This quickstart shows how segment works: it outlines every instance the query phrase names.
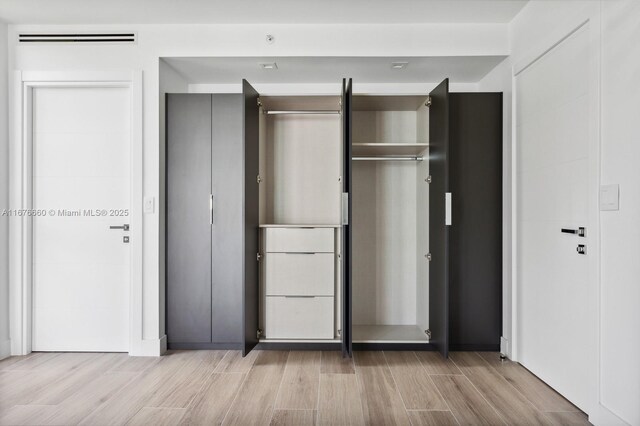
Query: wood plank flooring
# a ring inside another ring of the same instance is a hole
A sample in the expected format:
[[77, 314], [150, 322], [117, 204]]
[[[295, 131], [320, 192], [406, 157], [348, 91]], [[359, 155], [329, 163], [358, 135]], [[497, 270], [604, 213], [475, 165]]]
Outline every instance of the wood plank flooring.
[[343, 359], [339, 352], [255, 351], [243, 359], [238, 351], [176, 351], [160, 358], [133, 358], [125, 354], [37, 353], [0, 361], [0, 425], [310, 425], [588, 425], [587, 416], [517, 363], [500, 360], [497, 353], [454, 352], [448, 361], [433, 352], [356, 352], [353, 359]]

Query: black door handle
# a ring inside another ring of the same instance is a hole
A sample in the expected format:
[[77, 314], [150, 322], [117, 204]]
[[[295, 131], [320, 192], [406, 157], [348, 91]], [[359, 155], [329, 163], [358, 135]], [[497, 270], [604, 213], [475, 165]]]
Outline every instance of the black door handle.
[[562, 233], [575, 234], [581, 237], [584, 237], [585, 235], [585, 229], [584, 227], [580, 227], [577, 229], [560, 228]]

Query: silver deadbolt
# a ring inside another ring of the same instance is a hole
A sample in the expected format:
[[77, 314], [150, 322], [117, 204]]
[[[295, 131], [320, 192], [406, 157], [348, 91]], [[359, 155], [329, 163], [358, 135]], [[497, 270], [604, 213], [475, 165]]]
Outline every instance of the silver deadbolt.
[[579, 244], [576, 249], [578, 254], [585, 255], [586, 253], [586, 246], [582, 244]]
[[123, 236], [123, 243], [129, 243], [129, 236]]

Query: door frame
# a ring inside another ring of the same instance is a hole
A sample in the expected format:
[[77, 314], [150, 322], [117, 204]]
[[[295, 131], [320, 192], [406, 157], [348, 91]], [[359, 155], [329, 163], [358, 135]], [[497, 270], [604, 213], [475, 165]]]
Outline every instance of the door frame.
[[511, 189], [512, 204], [511, 209], [511, 254], [512, 258], [511, 267], [512, 280], [511, 303], [512, 310], [511, 315], [512, 331], [509, 346], [511, 360], [520, 361], [519, 344], [519, 294], [520, 284], [518, 280], [518, 213], [518, 169], [519, 141], [517, 137], [518, 116], [517, 101], [517, 80], [520, 74], [580, 30], [586, 31], [589, 42], [589, 104], [588, 108], [589, 124], [588, 149], [589, 153], [588, 172], [588, 214], [589, 221], [588, 238], [588, 274], [589, 310], [592, 314], [589, 319], [590, 329], [594, 330], [590, 361], [589, 410], [588, 414], [591, 421], [601, 416], [600, 387], [600, 291], [601, 287], [600, 268], [601, 268], [599, 191], [601, 180], [601, 136], [600, 132], [601, 76], [600, 72], [601, 44], [600, 15], [587, 12], [586, 16], [582, 14], [573, 18], [567, 25], [547, 37], [526, 55], [512, 64], [512, 126], [511, 130], [512, 142], [511, 162], [512, 166]]
[[[10, 168], [10, 209], [27, 210], [32, 208], [32, 166], [33, 158], [31, 113], [33, 105], [33, 89], [37, 87], [67, 87], [72, 88], [85, 87], [104, 88], [108, 87], [129, 89], [131, 104], [130, 185], [130, 222], [131, 226], [130, 259], [129, 332], [129, 354], [141, 353], [143, 344], [142, 301], [142, 289], [143, 231], [142, 202], [143, 186], [142, 71], [104, 72], [97, 71], [77, 72], [61, 71], [16, 71], [14, 75], [12, 129]], [[10, 322], [12, 355], [26, 355], [32, 351], [33, 295], [32, 269], [33, 227], [32, 218], [11, 216], [9, 220], [10, 274]]]

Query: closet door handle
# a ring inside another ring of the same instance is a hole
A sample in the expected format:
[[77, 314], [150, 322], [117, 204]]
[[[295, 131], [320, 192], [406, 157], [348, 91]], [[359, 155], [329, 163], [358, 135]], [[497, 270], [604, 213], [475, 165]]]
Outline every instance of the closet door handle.
[[317, 253], [313, 252], [285, 252], [285, 254], [292, 255], [313, 255]]
[[209, 199], [209, 215], [210, 225], [213, 225], [213, 218], [214, 220], [213, 213], [213, 194], [210, 194]]
[[445, 195], [445, 225], [452, 225], [452, 195], [450, 192], [446, 192]]
[[286, 295], [283, 297], [288, 298], [315, 298], [316, 296], [299, 295], [295, 296], [291, 295]]
[[344, 192], [340, 195], [342, 195], [341, 200], [341, 224], [344, 225], [349, 225], [349, 193], [345, 192]]

